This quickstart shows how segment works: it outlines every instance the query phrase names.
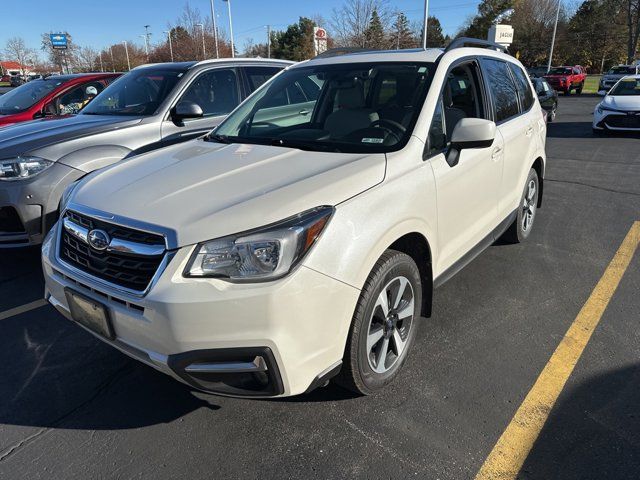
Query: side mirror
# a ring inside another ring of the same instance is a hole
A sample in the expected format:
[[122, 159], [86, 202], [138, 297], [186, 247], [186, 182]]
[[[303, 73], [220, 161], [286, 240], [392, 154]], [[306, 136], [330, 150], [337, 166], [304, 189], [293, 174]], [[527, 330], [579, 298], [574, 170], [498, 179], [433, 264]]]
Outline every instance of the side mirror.
[[180, 122], [185, 119], [196, 118], [201, 118], [204, 114], [201, 107], [197, 104], [193, 102], [189, 101], [182, 101], [174, 107], [172, 114], [172, 119], [176, 122]]
[[599, 90], [598, 93], [598, 95], [602, 96], [606, 96], [607, 92], [604, 90]]
[[465, 149], [475, 148], [487, 148], [491, 146], [495, 140], [496, 130], [496, 124], [492, 121], [484, 119], [472, 118], [463, 118], [458, 122], [453, 131], [451, 138], [450, 152], [447, 156], [447, 161], [450, 166], [455, 166], [459, 161], [460, 152]]

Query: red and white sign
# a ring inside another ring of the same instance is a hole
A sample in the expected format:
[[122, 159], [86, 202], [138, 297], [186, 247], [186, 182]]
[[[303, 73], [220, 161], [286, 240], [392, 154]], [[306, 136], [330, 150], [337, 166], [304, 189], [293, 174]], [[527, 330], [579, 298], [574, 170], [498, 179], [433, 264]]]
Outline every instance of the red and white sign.
[[314, 38], [315, 54], [318, 55], [325, 52], [327, 49], [327, 33], [325, 29], [320, 27], [314, 27]]

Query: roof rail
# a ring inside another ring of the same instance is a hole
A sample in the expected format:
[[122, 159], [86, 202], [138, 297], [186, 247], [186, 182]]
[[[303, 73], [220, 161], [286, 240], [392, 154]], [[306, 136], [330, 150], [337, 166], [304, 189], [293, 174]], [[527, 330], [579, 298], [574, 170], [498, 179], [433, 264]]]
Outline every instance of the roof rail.
[[507, 49], [505, 46], [486, 40], [479, 39], [467, 37], [460, 37], [453, 40], [445, 49], [445, 53], [453, 49], [466, 47], [467, 46], [483, 47], [494, 48], [502, 51], [507, 54]]
[[339, 47], [335, 48], [329, 49], [324, 52], [319, 54], [314, 58], [326, 58], [343, 55], [354, 53], [361, 53], [378, 51], [379, 50], [354, 47]]

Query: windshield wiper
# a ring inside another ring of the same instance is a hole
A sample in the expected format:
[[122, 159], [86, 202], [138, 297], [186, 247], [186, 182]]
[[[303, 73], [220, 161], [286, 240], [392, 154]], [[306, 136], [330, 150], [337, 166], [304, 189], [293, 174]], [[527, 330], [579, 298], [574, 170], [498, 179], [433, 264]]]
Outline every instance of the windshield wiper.
[[316, 151], [333, 152], [340, 153], [340, 150], [334, 146], [329, 145], [321, 144], [317, 142], [306, 142], [301, 140], [289, 139], [278, 138], [274, 138], [271, 142], [271, 146], [277, 146], [298, 149], [308, 151]]
[[213, 134], [206, 134], [204, 138], [205, 141], [212, 141], [220, 143], [227, 144], [233, 143], [229, 138], [227, 135]]

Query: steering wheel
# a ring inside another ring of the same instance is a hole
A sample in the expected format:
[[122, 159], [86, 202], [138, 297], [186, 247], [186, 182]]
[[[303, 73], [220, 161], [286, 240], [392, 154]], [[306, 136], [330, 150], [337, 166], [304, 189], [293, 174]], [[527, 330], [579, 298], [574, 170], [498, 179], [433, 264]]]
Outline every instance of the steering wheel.
[[406, 128], [401, 124], [393, 120], [387, 119], [378, 119], [371, 123], [370, 127], [374, 127], [379, 126], [392, 135], [399, 141], [401, 141], [401, 136], [406, 133]]

